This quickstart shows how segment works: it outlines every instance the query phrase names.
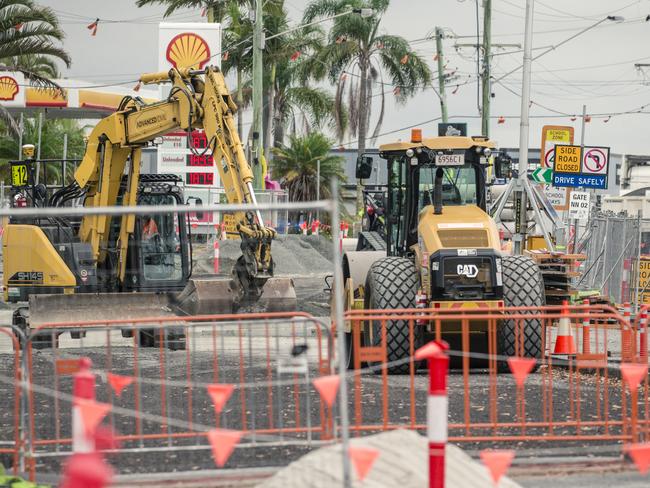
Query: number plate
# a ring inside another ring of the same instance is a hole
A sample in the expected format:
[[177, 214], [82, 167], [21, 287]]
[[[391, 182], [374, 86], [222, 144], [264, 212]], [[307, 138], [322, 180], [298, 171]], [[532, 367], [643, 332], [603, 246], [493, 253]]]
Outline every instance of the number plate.
[[16, 164], [11, 166], [12, 186], [16, 187], [20, 187], [27, 186], [28, 182], [28, 178], [27, 165], [23, 164]]
[[438, 166], [460, 166], [464, 165], [464, 154], [444, 154], [442, 155], [436, 155], [435, 164]]

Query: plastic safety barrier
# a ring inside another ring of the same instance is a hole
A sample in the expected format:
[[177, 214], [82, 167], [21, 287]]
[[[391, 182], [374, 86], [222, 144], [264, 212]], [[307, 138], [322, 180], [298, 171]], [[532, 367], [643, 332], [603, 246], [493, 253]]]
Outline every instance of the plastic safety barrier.
[[[611, 307], [580, 305], [576, 306], [513, 307], [462, 309], [357, 310], [348, 312], [345, 319], [350, 322], [355, 350], [352, 430], [360, 433], [400, 428], [426, 430], [426, 383], [417, 372], [422, 365], [414, 359], [414, 353], [426, 340], [443, 339], [450, 343], [451, 373], [449, 379], [449, 440], [454, 442], [539, 441], [637, 441], [648, 434], [648, 409], [643, 416], [637, 410], [636, 390], [632, 391], [621, 378], [620, 364], [639, 363], [638, 340], [632, 332], [633, 324]], [[517, 375], [510, 375], [509, 357], [522, 357], [535, 356], [534, 372], [518, 385]], [[647, 374], [637, 393], [648, 405]], [[388, 344], [389, 340], [401, 340], [398, 350]], [[401, 332], [390, 331], [390, 327], [401, 327]], [[392, 377], [391, 372], [403, 373]]]
[[[149, 318], [145, 319], [46, 324], [32, 331], [25, 347], [30, 383], [28, 399], [30, 451], [28, 457], [33, 475], [36, 463], [59, 468], [47, 460], [71, 453], [73, 432], [70, 410], [72, 400], [73, 376], [78, 370], [81, 356], [92, 359], [92, 372], [97, 379], [96, 400], [111, 407], [104, 423], [115, 431], [114, 439], [120, 443], [119, 453], [176, 452], [211, 448], [205, 436], [210, 428], [235, 429], [243, 434], [240, 445], [307, 445], [332, 438], [334, 434], [332, 411], [320, 400], [311, 383], [313, 379], [330, 374], [332, 343], [328, 326], [307, 314], [297, 313], [251, 314]], [[191, 470], [191, 456], [186, 456], [187, 466], [179, 461], [173, 468]]]

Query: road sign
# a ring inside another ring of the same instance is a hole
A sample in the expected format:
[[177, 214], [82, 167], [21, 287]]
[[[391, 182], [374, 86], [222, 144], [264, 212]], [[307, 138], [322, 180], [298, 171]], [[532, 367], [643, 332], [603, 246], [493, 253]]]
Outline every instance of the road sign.
[[640, 304], [650, 304], [650, 257], [646, 256], [641, 258], [639, 265], [639, 294], [640, 292], [639, 300]]
[[551, 168], [545, 168], [541, 167], [534, 170], [531, 175], [532, 180], [539, 183], [544, 183], [549, 184], [552, 182], [552, 178], [553, 172]]
[[589, 218], [590, 200], [590, 194], [587, 192], [571, 191], [570, 195], [569, 208], [569, 217], [574, 219], [581, 220], [585, 220]]
[[544, 186], [543, 190], [547, 198], [555, 210], [561, 211], [568, 210], [569, 188], [555, 187], [550, 184]]
[[541, 153], [545, 158], [541, 161], [541, 165], [546, 167], [553, 168], [555, 145], [569, 145], [573, 144], [574, 138], [574, 131], [573, 127], [567, 126], [542, 126], [542, 136]]
[[606, 175], [590, 175], [579, 173], [578, 174], [572, 173], [560, 173], [554, 172], [552, 185], [556, 187], [581, 187], [595, 189], [607, 189], [607, 179]]
[[580, 173], [582, 154], [582, 149], [580, 146], [570, 145], [555, 145], [554, 170], [555, 172], [564, 173]]
[[584, 147], [582, 161], [582, 172], [586, 174], [599, 174], [606, 175], [608, 171], [609, 155], [609, 147]]

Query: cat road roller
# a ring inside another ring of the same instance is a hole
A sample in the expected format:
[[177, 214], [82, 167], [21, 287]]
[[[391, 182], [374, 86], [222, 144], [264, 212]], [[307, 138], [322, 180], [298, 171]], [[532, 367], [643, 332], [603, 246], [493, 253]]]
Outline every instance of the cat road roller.
[[[448, 136], [421, 138], [421, 131], [415, 129], [410, 142], [397, 142], [380, 146], [379, 156], [386, 161], [387, 180], [385, 216], [385, 236], [366, 235], [358, 241], [357, 249], [343, 255], [343, 273], [347, 309], [393, 309], [414, 308], [426, 299], [426, 307], [439, 310], [488, 308], [493, 309], [511, 306], [541, 306], [545, 304], [544, 288], [540, 270], [529, 256], [502, 254], [497, 226], [486, 211], [486, 173], [495, 144], [486, 137]], [[409, 320], [386, 321], [387, 361], [392, 362], [409, 357]], [[542, 329], [541, 319], [532, 318], [523, 321], [523, 355], [536, 358], [541, 357]], [[508, 320], [505, 315], [497, 324], [497, 350], [500, 355], [515, 356], [515, 320]], [[487, 351], [487, 321], [470, 320], [470, 346], [472, 351]], [[451, 344], [452, 349], [461, 349], [461, 321], [445, 320], [441, 324], [443, 338]], [[361, 328], [361, 344], [375, 347], [381, 343], [381, 323], [368, 320]], [[434, 323], [414, 326], [415, 350], [432, 338]], [[360, 180], [370, 178], [373, 166], [372, 157], [362, 155], [357, 160], [356, 177]], [[346, 324], [346, 341], [348, 345], [348, 364], [352, 366], [353, 354], [351, 324], [349, 320]], [[405, 362], [389, 368], [390, 373], [408, 373], [410, 364]], [[499, 362], [500, 370], [507, 369], [507, 364]]]

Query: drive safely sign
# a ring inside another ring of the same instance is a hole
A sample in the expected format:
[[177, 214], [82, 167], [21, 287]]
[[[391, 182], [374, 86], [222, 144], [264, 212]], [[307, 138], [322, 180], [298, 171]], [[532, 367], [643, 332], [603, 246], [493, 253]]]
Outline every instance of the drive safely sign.
[[553, 186], [558, 187], [580, 187], [598, 189], [607, 189], [606, 179], [606, 175], [569, 174], [565, 173], [554, 173], [553, 178]]

